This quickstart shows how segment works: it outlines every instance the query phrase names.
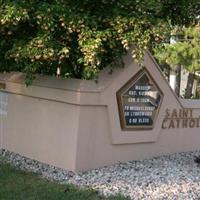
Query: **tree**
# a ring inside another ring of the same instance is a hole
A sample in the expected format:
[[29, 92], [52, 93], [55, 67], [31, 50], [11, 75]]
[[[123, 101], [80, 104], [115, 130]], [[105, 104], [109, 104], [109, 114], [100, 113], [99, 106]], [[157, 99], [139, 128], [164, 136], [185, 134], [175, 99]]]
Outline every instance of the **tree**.
[[[82, 1], [62, 0], [0, 0], [0, 71], [21, 71], [26, 73], [26, 83], [30, 84], [35, 74], [57, 75], [56, 74], [58, 68], [61, 76], [88, 79], [97, 78], [98, 72], [106, 66], [120, 58], [129, 48], [130, 45], [134, 44], [133, 58], [138, 61], [142, 60], [144, 50], [149, 47], [154, 46], [154, 43], [162, 40], [169, 31], [169, 24], [190, 24], [199, 11], [199, 0], [193, 0], [190, 1], [182, 0], [178, 3], [174, 0], [139, 0], [135, 1], [131, 0], [114, 0], [110, 1], [104, 0], [84, 0]], [[191, 15], [185, 15], [186, 10]]]
[[185, 93], [185, 98], [191, 98], [193, 85], [195, 74], [196, 72], [200, 71], [200, 25], [195, 25], [197, 26], [185, 27], [179, 28], [177, 34], [182, 36], [182, 39], [173, 44], [165, 44], [159, 47], [155, 48], [155, 55], [158, 60], [162, 63], [166, 63], [172, 67], [172, 68], [176, 68], [176, 66], [183, 66], [189, 73], [188, 80]]

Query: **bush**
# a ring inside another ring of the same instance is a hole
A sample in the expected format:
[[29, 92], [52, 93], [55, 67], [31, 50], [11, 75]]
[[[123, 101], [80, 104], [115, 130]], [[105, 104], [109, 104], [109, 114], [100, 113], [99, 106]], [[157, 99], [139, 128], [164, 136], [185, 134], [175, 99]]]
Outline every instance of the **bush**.
[[[142, 60], [144, 50], [155, 41], [159, 42], [169, 30], [166, 24], [169, 18], [175, 23], [179, 23], [180, 19], [180, 13], [184, 8], [182, 4], [178, 5], [171, 0], [171, 3], [159, 2], [155, 0], [139, 0], [135, 1], [131, 0], [108, 0], [86, 0], [82, 1], [70, 0], [5, 0], [7, 1], [0, 0], [0, 71], [21, 71], [26, 73], [27, 80], [26, 84], [30, 84], [36, 73], [46, 75], [56, 75], [58, 68], [62, 77], [71, 77], [87, 79], [96, 79], [99, 71], [112, 62], [120, 58], [129, 48], [132, 43], [136, 46], [133, 52], [134, 59], [138, 61]], [[176, 9], [177, 15], [176, 17], [173, 11], [167, 10], [171, 6]], [[185, 24], [188, 19], [181, 18]], [[187, 3], [193, 5], [194, 0]], [[194, 11], [196, 7], [190, 6]], [[189, 21], [193, 18], [190, 16]]]

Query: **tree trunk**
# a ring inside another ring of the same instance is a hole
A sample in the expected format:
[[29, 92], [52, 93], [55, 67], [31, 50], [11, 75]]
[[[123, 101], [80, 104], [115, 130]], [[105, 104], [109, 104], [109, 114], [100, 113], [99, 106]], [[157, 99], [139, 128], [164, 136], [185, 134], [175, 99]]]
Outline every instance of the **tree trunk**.
[[180, 94], [180, 89], [181, 75], [181, 66], [179, 66], [181, 65], [177, 66], [175, 71], [176, 73], [176, 79], [175, 88], [175, 92], [179, 98]]
[[192, 92], [194, 80], [195, 75], [191, 73], [189, 73], [187, 83], [185, 94], [185, 98], [191, 98], [192, 96]]

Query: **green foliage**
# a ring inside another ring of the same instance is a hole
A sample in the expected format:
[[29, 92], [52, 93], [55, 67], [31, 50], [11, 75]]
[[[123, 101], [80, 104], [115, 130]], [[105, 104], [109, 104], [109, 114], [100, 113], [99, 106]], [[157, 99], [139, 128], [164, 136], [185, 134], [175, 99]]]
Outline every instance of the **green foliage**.
[[[144, 50], [155, 42], [159, 42], [164, 39], [169, 29], [169, 24], [178, 24], [182, 23], [187, 24], [193, 22], [199, 11], [199, 4], [198, 0], [192, 0], [190, 1], [182, 0], [178, 3], [174, 0], [167, 1], [145, 0], [118, 0], [120, 1], [113, 0], [109, 1], [105, 0], [86, 0], [82, 1], [70, 0], [53, 0], [49, 1], [45, 0], [0, 0], [0, 71], [21, 71], [27, 73], [27, 84], [30, 84], [35, 74], [56, 75], [58, 67], [60, 70], [60, 75], [64, 77], [73, 77], [86, 79], [97, 78], [98, 72], [112, 62], [118, 59], [134, 44], [133, 58], [137, 61], [142, 61]], [[185, 15], [186, 10], [191, 14]]]
[[193, 26], [186, 28], [187, 27], [179, 28], [177, 32], [175, 33], [179, 35], [179, 38], [181, 33], [182, 38], [183, 39], [181, 39], [175, 43], [171, 44], [165, 44], [155, 49], [155, 55], [158, 60], [163, 64], [167, 64], [174, 68], [178, 65], [181, 65], [185, 67], [190, 73], [194, 73], [198, 71], [200, 71], [200, 26]]

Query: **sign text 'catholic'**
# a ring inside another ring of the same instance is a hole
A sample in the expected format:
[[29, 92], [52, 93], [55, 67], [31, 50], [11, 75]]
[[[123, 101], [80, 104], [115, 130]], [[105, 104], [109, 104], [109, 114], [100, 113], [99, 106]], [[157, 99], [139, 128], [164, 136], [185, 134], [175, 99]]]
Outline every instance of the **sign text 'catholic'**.
[[200, 126], [200, 116], [194, 117], [193, 114], [193, 109], [191, 108], [185, 108], [181, 109], [177, 109], [169, 110], [171, 109], [166, 109], [165, 114], [166, 114], [164, 119], [162, 123], [162, 129], [179, 128], [199, 128]]

